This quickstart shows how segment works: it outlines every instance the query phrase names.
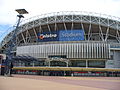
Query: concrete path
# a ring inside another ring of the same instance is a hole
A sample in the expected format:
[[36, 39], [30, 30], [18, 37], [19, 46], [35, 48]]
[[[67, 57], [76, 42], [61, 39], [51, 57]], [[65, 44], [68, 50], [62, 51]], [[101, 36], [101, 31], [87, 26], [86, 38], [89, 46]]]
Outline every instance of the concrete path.
[[43, 76], [27, 75], [13, 75], [13, 77], [6, 77], [0, 76], [0, 90], [120, 90], [120, 77], [61, 77], [47, 76]]

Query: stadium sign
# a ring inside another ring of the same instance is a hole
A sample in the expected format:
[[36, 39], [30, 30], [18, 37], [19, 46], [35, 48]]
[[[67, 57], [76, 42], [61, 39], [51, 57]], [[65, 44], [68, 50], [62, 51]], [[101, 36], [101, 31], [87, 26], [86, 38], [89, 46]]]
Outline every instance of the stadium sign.
[[84, 40], [84, 31], [82, 30], [62, 30], [60, 31], [59, 32], [59, 41], [77, 41]]
[[56, 32], [45, 32], [43, 33], [38, 33], [38, 41], [43, 41], [41, 42], [50, 41], [58, 41], [58, 33]]
[[38, 33], [38, 41], [42, 42], [53, 41], [77, 41], [84, 40], [84, 31], [82, 30], [59, 30], [61, 31], [52, 32], [48, 32]]

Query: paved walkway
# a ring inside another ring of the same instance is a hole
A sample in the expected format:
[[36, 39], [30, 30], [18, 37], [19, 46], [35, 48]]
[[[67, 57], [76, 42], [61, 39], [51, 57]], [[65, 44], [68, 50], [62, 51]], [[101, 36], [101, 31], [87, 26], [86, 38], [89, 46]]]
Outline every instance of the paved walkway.
[[44, 76], [28, 75], [13, 75], [13, 77], [6, 77], [0, 76], [0, 90], [120, 90], [120, 77], [60, 77], [48, 76]]

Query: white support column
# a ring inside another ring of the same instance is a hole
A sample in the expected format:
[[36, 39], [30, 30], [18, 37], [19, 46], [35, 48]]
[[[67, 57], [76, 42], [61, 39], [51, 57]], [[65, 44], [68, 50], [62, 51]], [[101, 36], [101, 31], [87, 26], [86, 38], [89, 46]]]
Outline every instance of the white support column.
[[108, 25], [107, 30], [105, 40], [106, 42], [107, 40], [109, 31], [109, 27]]
[[86, 68], [88, 68], [88, 60], [86, 60]]
[[73, 14], [72, 17], [72, 22], [71, 29], [72, 31], [74, 27], [73, 18]]
[[32, 64], [34, 68], [34, 60], [32, 63]]
[[116, 37], [118, 41], [119, 43], [120, 41], [120, 35], [118, 31], [118, 29], [116, 33]]
[[67, 30], [66, 24], [64, 23], [63, 22], [65, 30]]
[[25, 44], [26, 44], [25, 38], [22, 32], [21, 33], [22, 37]]
[[55, 16], [55, 22], [54, 20], [55, 24], [54, 30], [57, 31], [57, 22], [56, 24], [57, 19], [56, 21], [57, 16]]
[[[31, 37], [29, 31], [27, 29], [27, 34], [29, 35], [29, 42]], [[26, 38], [27, 42], [28, 42], [28, 40]], [[27, 38], [28, 38], [28, 37], [27, 36]]]
[[85, 39], [86, 41], [86, 35], [83, 23], [82, 24], [82, 19], [81, 21], [81, 26], [83, 31], [84, 30]]
[[28, 42], [27, 38], [31, 39], [30, 38], [30, 34], [28, 30], [26, 32], [26, 42]]
[[103, 42], [104, 40], [104, 39], [101, 26], [99, 22], [99, 26], [100, 36], [102, 40]]
[[67, 30], [66, 23], [65, 25], [64, 15], [63, 18], [63, 22], [65, 30]]
[[92, 28], [91, 21], [92, 23], [91, 19], [91, 15], [90, 17], [90, 21], [88, 22], [90, 22], [88, 34], [88, 42], [90, 39], [91, 34], [90, 36], [91, 33], [91, 26]]
[[104, 39], [101, 26], [101, 18], [99, 16], [99, 27], [100, 33], [102, 36], [101, 37], [103, 42], [104, 40]]
[[108, 21], [108, 25], [106, 34], [105, 41], [107, 41], [109, 30], [109, 18]]
[[91, 22], [89, 26], [88, 37], [88, 42], [90, 40], [90, 36], [91, 28]]
[[37, 38], [37, 34], [35, 28], [33, 26], [33, 30], [36, 38]]
[[51, 31], [49, 24], [47, 24], [47, 26], [50, 33]]
[[68, 68], [68, 61], [66, 61], [66, 65]]
[[118, 41], [119, 43], [120, 41], [120, 36], [119, 29], [120, 31], [118, 24], [120, 22], [116, 22], [117, 24], [116, 28], [117, 27], [116, 37]]
[[43, 31], [42, 30], [41, 24], [39, 27], [39, 32]]
[[50, 68], [50, 62], [52, 61], [48, 61], [49, 66]]
[[57, 25], [55, 21], [55, 25], [54, 30], [57, 31]]

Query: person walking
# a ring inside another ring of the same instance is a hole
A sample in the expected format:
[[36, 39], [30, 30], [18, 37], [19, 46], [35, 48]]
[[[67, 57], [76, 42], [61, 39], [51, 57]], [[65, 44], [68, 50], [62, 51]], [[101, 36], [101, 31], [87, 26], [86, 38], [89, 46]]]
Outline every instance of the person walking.
[[10, 75], [11, 77], [13, 67], [13, 63], [11, 61], [10, 68]]

